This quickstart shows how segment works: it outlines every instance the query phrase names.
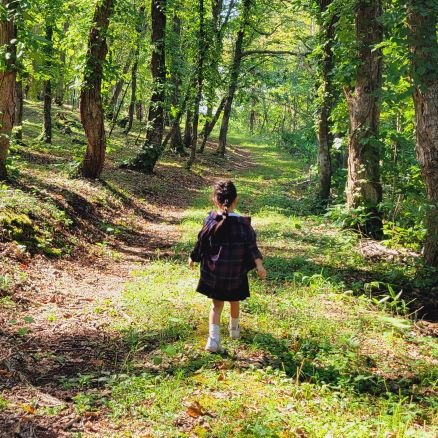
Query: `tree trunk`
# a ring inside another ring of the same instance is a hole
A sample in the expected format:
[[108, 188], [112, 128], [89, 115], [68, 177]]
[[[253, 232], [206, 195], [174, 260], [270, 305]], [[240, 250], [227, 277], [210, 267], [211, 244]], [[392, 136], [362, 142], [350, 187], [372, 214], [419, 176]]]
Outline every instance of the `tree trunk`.
[[130, 131], [132, 127], [134, 118], [135, 107], [137, 102], [137, 75], [139, 62], [141, 41], [142, 41], [145, 28], [145, 6], [140, 6], [139, 11], [138, 20], [136, 28], [137, 36], [136, 47], [134, 57], [134, 63], [132, 68], [131, 81], [131, 95], [130, 104], [128, 110], [128, 121], [124, 132], [126, 136]]
[[110, 109], [108, 113], [108, 119], [113, 119], [114, 114], [117, 110], [117, 106], [120, 94], [122, 92], [125, 81], [125, 77], [129, 71], [131, 66], [132, 60], [132, 51], [129, 55], [127, 60], [123, 68], [121, 77], [117, 82], [113, 92], [109, 106]]
[[203, 153], [206, 143], [211, 133], [220, 117], [225, 106], [226, 101], [226, 97], [223, 97], [220, 102], [218, 107], [211, 121], [209, 123], [208, 120], [207, 120], [203, 129], [203, 138], [201, 146], [199, 152]]
[[237, 36], [233, 59], [231, 70], [230, 78], [226, 101], [223, 112], [223, 116], [220, 131], [218, 150], [218, 153], [222, 156], [224, 156], [226, 147], [227, 137], [229, 122], [233, 100], [237, 89], [238, 80], [242, 58], [243, 48], [243, 41], [246, 29], [249, 19], [249, 14], [252, 0], [243, 0], [242, 20], [240, 26]]
[[381, 51], [374, 47], [382, 41], [382, 30], [378, 20], [381, 15], [381, 7], [380, 0], [359, 0], [356, 16], [356, 33], [359, 63], [357, 70], [354, 90], [345, 89], [350, 121], [347, 196], [347, 204], [349, 208], [363, 207], [366, 215], [363, 225], [358, 226], [359, 230], [366, 235], [375, 238], [382, 238], [382, 222], [378, 207], [382, 199], [382, 187], [380, 181], [379, 161], [380, 157], [380, 146], [378, 136], [379, 121], [380, 117], [378, 101], [381, 88], [382, 68]]
[[185, 125], [183, 142], [185, 147], [190, 148], [192, 141], [192, 112], [190, 108], [187, 109]]
[[203, 69], [205, 58], [205, 51], [206, 43], [205, 38], [204, 15], [204, 0], [199, 0], [199, 30], [197, 74], [197, 81], [196, 85], [197, 91], [194, 104], [194, 112], [192, 134], [192, 138], [190, 158], [187, 163], [187, 167], [189, 170], [195, 161], [198, 138], [199, 109], [202, 96], [203, 80], [203, 76], [204, 72]]
[[[173, 50], [170, 50], [170, 54], [169, 58], [170, 62], [170, 79], [172, 86], [171, 103], [174, 111], [181, 105], [180, 100], [180, 91], [182, 82], [180, 70], [182, 61], [181, 44], [181, 20], [178, 14], [174, 12], [172, 19]], [[181, 130], [179, 122], [176, 124], [176, 116], [171, 115], [171, 127], [172, 134], [170, 144], [172, 150], [180, 155], [184, 155], [185, 153]]]
[[437, 27], [438, 5], [426, 0], [411, 0], [408, 7], [409, 42], [412, 56], [411, 72], [415, 87], [413, 97], [416, 116], [416, 151], [427, 193], [430, 206], [428, 210], [426, 226], [427, 230], [424, 248], [424, 257], [427, 264], [438, 268], [438, 72], [437, 68], [438, 62], [438, 44], [436, 36], [430, 34]]
[[23, 110], [23, 82], [21, 76], [16, 82], [16, 101], [15, 116], [15, 120], [14, 125], [19, 128], [16, 131], [15, 136], [16, 140], [21, 141], [22, 139], [22, 132]]
[[145, 142], [137, 155], [131, 163], [129, 167], [147, 173], [151, 173], [163, 150], [162, 145], [164, 126], [165, 78], [166, 80], [165, 55], [165, 39], [166, 17], [165, 13], [166, 5], [166, 0], [152, 0], [151, 5], [152, 31], [151, 40], [151, 44], [153, 48], [151, 60], [151, 69], [153, 81], [153, 91], [151, 97], [148, 116], [148, 128]]
[[132, 127], [134, 118], [135, 106], [137, 97], [136, 93], [137, 89], [137, 82], [138, 60], [138, 55], [136, 52], [136, 58], [133, 65], [132, 69], [131, 86], [131, 96], [130, 103], [128, 109], [128, 120], [124, 132], [125, 135], [128, 135]]
[[44, 83], [43, 95], [44, 107], [44, 117], [43, 130], [41, 138], [44, 143], [51, 144], [52, 140], [52, 84], [51, 79], [52, 73], [51, 69], [52, 65], [53, 45], [53, 25], [46, 25], [46, 44], [47, 44], [45, 52], [46, 57], [45, 62], [46, 73], [49, 77]]
[[[65, 69], [64, 67], [66, 63], [66, 55], [65, 50], [61, 50], [60, 55], [60, 60], [62, 68], [60, 70], [58, 80], [56, 86], [55, 99], [55, 103], [60, 106], [62, 106], [64, 102], [65, 86]], [[65, 22], [63, 26], [63, 32], [65, 36], [69, 29], [69, 23]]]
[[135, 105], [136, 120], [140, 122], [143, 120], [143, 106], [141, 101], [137, 101]]
[[113, 0], [105, 0], [97, 4], [95, 12], [92, 26], [89, 33], [84, 79], [81, 91], [80, 108], [81, 121], [83, 125], [88, 142], [86, 154], [82, 162], [80, 171], [82, 176], [90, 178], [98, 178], [103, 169], [105, 159], [106, 139], [104, 123], [104, 114], [102, 105], [101, 88], [104, 61], [108, 50], [106, 39], [106, 35], [109, 24], [109, 19], [113, 9]]
[[203, 138], [201, 146], [199, 152], [203, 153], [206, 143], [211, 133], [220, 117], [225, 106], [226, 101], [226, 97], [223, 97], [220, 102], [218, 107], [211, 121], [209, 123], [208, 120], [207, 120], [203, 129]]
[[319, 0], [319, 11], [321, 26], [321, 33], [323, 48], [323, 53], [321, 63], [321, 102], [318, 120], [318, 141], [319, 145], [318, 154], [318, 163], [319, 181], [318, 198], [323, 204], [327, 204], [330, 196], [331, 184], [331, 173], [332, 169], [330, 152], [333, 141], [333, 136], [331, 135], [329, 117], [334, 103], [333, 88], [331, 77], [331, 73], [334, 65], [333, 56], [333, 47], [335, 32], [335, 25], [338, 19], [336, 15], [326, 20], [325, 16], [328, 8], [331, 4], [333, 0]]
[[16, 80], [15, 61], [16, 45], [15, 47], [16, 35], [16, 30], [13, 19], [15, 12], [13, 4], [8, 0], [2, 0], [2, 7], [7, 11], [7, 15], [2, 13], [0, 24], [0, 47], [5, 48], [5, 52], [13, 55], [1, 61], [5, 64], [0, 72], [0, 180], [7, 178], [6, 160], [8, 153], [12, 129], [14, 124], [15, 112], [15, 84]]

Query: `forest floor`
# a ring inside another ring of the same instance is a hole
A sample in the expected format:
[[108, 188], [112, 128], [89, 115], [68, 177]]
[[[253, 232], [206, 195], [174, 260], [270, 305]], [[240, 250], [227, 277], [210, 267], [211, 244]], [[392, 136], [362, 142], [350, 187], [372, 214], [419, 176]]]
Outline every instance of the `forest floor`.
[[[438, 349], [435, 302], [419, 297], [433, 294], [438, 285], [428, 280], [416, 256], [401, 248], [394, 250], [341, 229], [328, 217], [315, 214], [311, 199], [313, 189], [302, 161], [260, 140], [234, 137], [225, 160], [214, 155], [212, 143], [190, 173], [184, 167], [184, 159], [167, 153], [151, 176], [120, 169], [117, 162], [134, 154], [137, 132], [125, 139], [118, 127], [109, 142], [109, 159], [101, 181], [92, 182], [69, 177], [76, 168], [71, 163], [84, 152], [83, 135], [75, 114], [64, 109], [58, 111], [53, 146], [42, 146], [36, 139], [14, 150], [15, 181], [0, 187], [0, 255], [0, 437], [44, 437], [81, 436], [123, 437], [174, 436], [338, 437], [401, 436], [435, 437], [438, 432]], [[235, 179], [241, 198], [239, 211], [252, 216], [269, 275], [265, 283], [250, 275], [252, 297], [243, 303], [241, 340], [228, 340], [224, 313], [222, 331], [225, 355], [205, 353], [209, 301], [195, 291], [198, 271], [187, 268], [187, 256], [210, 204], [211, 183], [217, 178]], [[41, 105], [28, 102], [23, 138], [36, 138], [40, 129]], [[68, 125], [71, 134], [62, 133]]]

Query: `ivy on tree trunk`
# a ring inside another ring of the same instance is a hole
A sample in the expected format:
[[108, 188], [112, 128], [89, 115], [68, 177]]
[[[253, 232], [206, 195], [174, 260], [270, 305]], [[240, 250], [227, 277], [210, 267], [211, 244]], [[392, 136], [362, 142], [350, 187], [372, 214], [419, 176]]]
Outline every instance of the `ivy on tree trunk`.
[[356, 72], [354, 88], [344, 88], [349, 112], [350, 123], [347, 190], [347, 204], [350, 209], [362, 208], [363, 220], [357, 225], [361, 233], [374, 238], [382, 238], [382, 220], [378, 207], [382, 199], [382, 188], [380, 180], [380, 160], [379, 121], [380, 117], [379, 106], [379, 94], [381, 89], [382, 71], [382, 52], [374, 47], [382, 41], [382, 30], [379, 20], [381, 16], [381, 5], [380, 0], [359, 0], [356, 10], [356, 42], [358, 49], [358, 64]]
[[438, 69], [438, 44], [435, 32], [437, 27], [438, 5], [426, 0], [410, 0], [408, 7], [409, 41], [412, 61], [411, 67], [412, 77], [415, 87], [413, 95], [416, 118], [416, 150], [426, 188], [429, 205], [426, 222], [427, 232], [424, 247], [424, 256], [426, 263], [438, 268]]
[[7, 178], [6, 162], [9, 149], [11, 135], [15, 117], [16, 81], [15, 52], [16, 54], [16, 28], [13, 19], [15, 12], [15, 3], [11, 3], [9, 0], [2, 0], [2, 7], [7, 12], [1, 14], [0, 31], [0, 46], [4, 51], [2, 55], [4, 58], [2, 61], [3, 67], [0, 73], [0, 180]]

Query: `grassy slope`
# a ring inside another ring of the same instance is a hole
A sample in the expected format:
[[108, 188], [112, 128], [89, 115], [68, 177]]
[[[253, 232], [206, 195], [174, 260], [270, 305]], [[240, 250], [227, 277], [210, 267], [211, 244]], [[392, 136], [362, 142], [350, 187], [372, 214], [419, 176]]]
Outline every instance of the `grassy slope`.
[[[74, 409], [83, 418], [93, 418], [94, 411], [107, 418], [107, 424], [119, 426], [106, 436], [290, 436], [434, 436], [438, 429], [436, 396], [438, 347], [436, 340], [421, 334], [411, 320], [394, 316], [375, 306], [368, 297], [358, 296], [365, 281], [391, 282], [395, 277], [414, 275], [414, 268], [396, 263], [372, 263], [364, 259], [358, 250], [356, 236], [340, 231], [330, 222], [311, 215], [305, 192], [294, 180], [301, 177], [301, 165], [284, 153], [266, 145], [237, 138], [229, 139], [249, 153], [257, 166], [249, 169], [244, 165], [239, 169], [227, 161], [216, 162], [223, 175], [236, 180], [241, 197], [240, 212], [252, 215], [269, 273], [269, 281], [261, 282], [251, 274], [252, 297], [244, 302], [242, 320], [243, 338], [238, 341], [223, 340], [229, 354], [223, 356], [207, 354], [202, 350], [207, 332], [208, 300], [194, 292], [198, 272], [187, 269], [186, 258], [206, 211], [210, 208], [208, 186], [188, 204], [181, 225], [182, 237], [167, 257], [158, 251], [149, 263], [139, 265], [135, 280], [126, 285], [124, 297], [126, 316], [121, 319], [110, 301], [95, 308], [95, 313], [106, 320], [113, 314], [112, 327], [120, 333], [129, 350], [121, 373], [105, 368], [52, 383], [61, 388], [74, 389]], [[170, 170], [182, 166], [171, 157], [166, 157], [158, 175], [140, 180], [135, 174], [122, 172], [110, 164], [104, 176], [106, 185], [67, 178], [72, 156], [80, 157], [84, 147], [57, 133], [54, 146], [46, 148], [35, 142], [30, 149], [20, 149], [23, 159], [19, 161], [20, 178], [17, 186], [2, 198], [8, 210], [20, 215], [25, 204], [33, 224], [28, 233], [36, 238], [28, 244], [42, 247], [43, 252], [72, 252], [84, 234], [92, 245], [110, 243], [129, 231], [138, 241], [149, 234], [136, 234], [143, 209], [161, 222], [160, 209], [173, 207], [166, 204], [166, 190], [180, 190], [185, 205], [184, 186], [165, 176]], [[41, 105], [28, 104], [29, 117], [25, 127], [25, 138], [36, 137], [40, 131]], [[118, 131], [110, 143], [110, 157], [131, 154]], [[36, 415], [57, 416], [61, 409], [39, 408]], [[84, 204], [97, 210], [92, 222], [80, 208]], [[207, 173], [206, 160], [194, 169], [200, 175]], [[403, 301], [393, 301], [393, 309], [404, 310]], [[80, 128], [73, 127], [74, 137], [83, 138]], [[9, 403], [0, 397], [0, 411]], [[194, 177], [179, 172], [178, 177]]]
[[[126, 427], [128, 417], [133, 431], [142, 425], [152, 432], [169, 436], [183, 432], [200, 436], [388, 436], [433, 436], [438, 429], [436, 414], [437, 364], [438, 344], [431, 339], [418, 334], [409, 320], [396, 317], [374, 307], [368, 298], [354, 296], [344, 282], [359, 269], [366, 269], [365, 262], [355, 248], [357, 237], [339, 231], [319, 218], [306, 216], [305, 203], [295, 198], [291, 179], [301, 176], [299, 166], [284, 154], [265, 145], [242, 141], [257, 163], [256, 169], [226, 175], [236, 180], [241, 197], [240, 211], [252, 215], [269, 273], [269, 280], [263, 283], [251, 275], [252, 297], [243, 304], [243, 338], [239, 341], [223, 340], [229, 354], [223, 357], [202, 352], [207, 330], [208, 300], [194, 291], [198, 274], [186, 268], [186, 258], [209, 204], [209, 187], [187, 211], [182, 226], [184, 233], [173, 258], [159, 258], [137, 273], [138, 280], [127, 286], [125, 298], [132, 320], [125, 333], [132, 345], [132, 362], [126, 365], [142, 372], [134, 376], [130, 373], [111, 384], [112, 398], [109, 404], [111, 414]], [[151, 346], [151, 338], [157, 343], [152, 350], [145, 352]], [[226, 316], [221, 333], [226, 334]]]

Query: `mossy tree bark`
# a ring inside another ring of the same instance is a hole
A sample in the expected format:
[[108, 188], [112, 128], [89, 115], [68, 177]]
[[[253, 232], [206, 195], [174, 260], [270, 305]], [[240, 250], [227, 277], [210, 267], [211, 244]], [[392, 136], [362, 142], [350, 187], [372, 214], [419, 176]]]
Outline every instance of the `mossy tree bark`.
[[6, 13], [1, 13], [0, 30], [0, 47], [4, 50], [3, 55], [5, 57], [2, 61], [3, 66], [0, 72], [0, 180], [7, 178], [6, 162], [10, 144], [10, 139], [15, 118], [16, 80], [15, 54], [16, 52], [16, 28], [13, 19], [15, 11], [14, 7], [15, 3], [8, 0], [2, 0], [2, 7]]
[[354, 89], [345, 88], [350, 120], [347, 192], [347, 204], [350, 209], [363, 208], [365, 213], [364, 220], [358, 227], [361, 233], [374, 238], [382, 238], [382, 220], [378, 208], [382, 198], [382, 190], [379, 165], [380, 157], [380, 144], [378, 139], [380, 114], [379, 109], [379, 96], [381, 88], [382, 70], [382, 60], [381, 51], [374, 47], [382, 41], [382, 30], [379, 20], [381, 16], [381, 5], [380, 0], [359, 0], [356, 9], [356, 39], [359, 63], [356, 72]]
[[438, 268], [438, 72], [437, 68], [438, 62], [438, 44], [436, 35], [430, 33], [437, 29], [438, 21], [438, 4], [425, 0], [411, 0], [408, 5], [409, 40], [412, 60], [412, 77], [415, 87], [413, 95], [416, 118], [416, 150], [428, 196], [430, 204], [427, 216], [427, 231], [424, 248], [424, 257], [427, 264]]

